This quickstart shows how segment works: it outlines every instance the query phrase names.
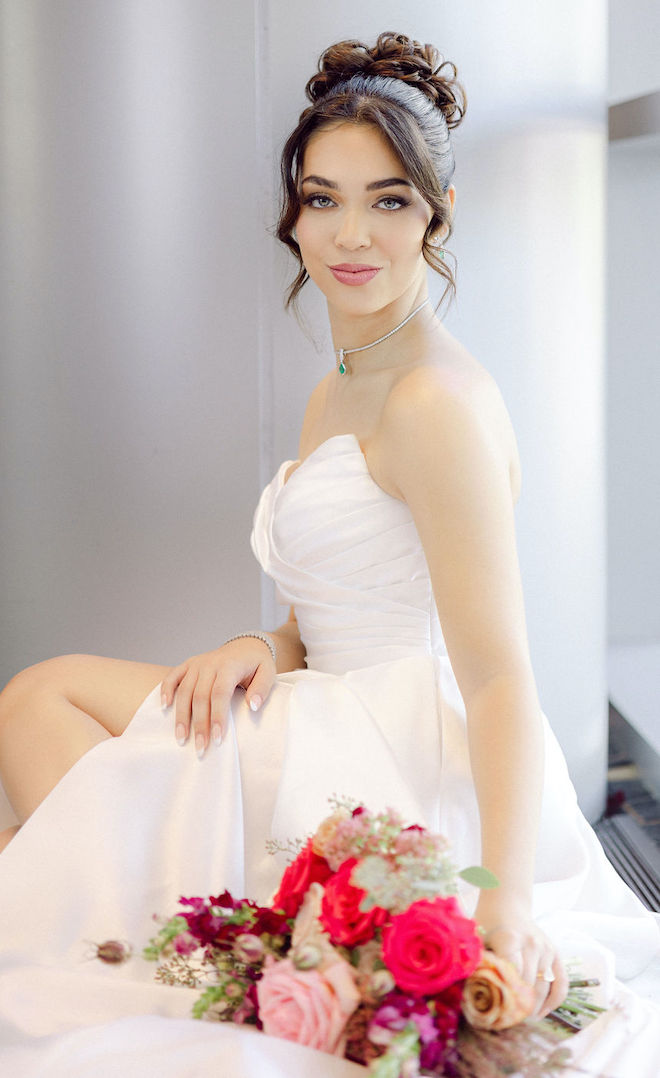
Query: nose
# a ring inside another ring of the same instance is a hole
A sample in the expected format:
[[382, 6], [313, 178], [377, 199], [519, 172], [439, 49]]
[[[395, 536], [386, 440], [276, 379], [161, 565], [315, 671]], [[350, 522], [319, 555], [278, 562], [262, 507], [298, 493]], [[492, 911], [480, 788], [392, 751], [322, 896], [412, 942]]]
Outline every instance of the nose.
[[342, 214], [335, 237], [335, 244], [339, 247], [352, 251], [371, 246], [371, 241], [365, 215], [357, 209], [347, 209]]

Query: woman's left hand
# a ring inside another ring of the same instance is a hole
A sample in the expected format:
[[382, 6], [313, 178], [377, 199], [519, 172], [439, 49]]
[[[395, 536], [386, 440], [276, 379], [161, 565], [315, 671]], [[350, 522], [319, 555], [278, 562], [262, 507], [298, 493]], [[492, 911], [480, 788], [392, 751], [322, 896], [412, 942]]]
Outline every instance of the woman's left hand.
[[532, 919], [528, 912], [502, 902], [493, 902], [491, 893], [483, 893], [475, 914], [475, 919], [484, 932], [484, 944], [499, 956], [509, 960], [517, 969], [524, 980], [534, 987], [537, 1002], [534, 1017], [544, 1017], [562, 1003], [568, 991], [568, 978], [556, 947]]

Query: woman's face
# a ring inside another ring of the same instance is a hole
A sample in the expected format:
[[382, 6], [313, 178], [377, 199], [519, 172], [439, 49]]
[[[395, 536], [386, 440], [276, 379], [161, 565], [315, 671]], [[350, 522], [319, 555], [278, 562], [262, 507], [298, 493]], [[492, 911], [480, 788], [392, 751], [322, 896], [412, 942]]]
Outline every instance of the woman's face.
[[404, 168], [385, 137], [373, 126], [343, 123], [317, 132], [310, 140], [304, 154], [301, 173], [301, 209], [296, 225], [296, 236], [307, 273], [325, 295], [331, 309], [354, 315], [375, 313], [403, 297], [414, 299], [425, 286], [426, 264], [422, 255], [422, 241], [432, 214], [429, 206], [411, 183]]

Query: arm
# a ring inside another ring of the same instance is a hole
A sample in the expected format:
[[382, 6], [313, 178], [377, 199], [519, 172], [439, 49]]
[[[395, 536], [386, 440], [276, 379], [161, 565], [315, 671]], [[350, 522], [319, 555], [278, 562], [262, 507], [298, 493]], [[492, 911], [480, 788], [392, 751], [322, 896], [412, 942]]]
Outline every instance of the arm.
[[210, 734], [215, 743], [220, 743], [226, 731], [231, 699], [237, 687], [245, 688], [249, 706], [254, 712], [260, 708], [272, 689], [276, 674], [304, 667], [305, 650], [300, 638], [294, 611], [292, 606], [287, 622], [268, 634], [275, 647], [277, 662], [275, 666], [270, 650], [263, 640], [255, 637], [244, 637], [231, 641], [212, 651], [194, 656], [170, 670], [162, 682], [161, 695], [163, 707], [169, 707], [175, 702], [175, 734], [179, 744], [186, 744], [192, 725], [197, 753], [201, 758], [208, 747]]
[[305, 648], [301, 641], [298, 625], [293, 606], [291, 606], [287, 621], [276, 629], [268, 634], [272, 638], [276, 648], [277, 662], [276, 673], [282, 673], [305, 668]]
[[500, 419], [503, 406], [490, 379], [448, 388], [434, 370], [419, 371], [395, 389], [384, 414], [380, 457], [396, 493], [409, 505], [425, 551], [447, 649], [466, 708], [470, 757], [481, 820], [482, 861], [501, 881], [496, 891], [483, 892], [476, 912], [491, 947], [514, 960], [529, 981], [554, 964], [558, 977], [542, 1009], [555, 1005], [566, 987], [555, 952], [531, 921], [531, 895], [543, 773], [543, 741], [540, 710], [530, 660], [516, 547], [507, 444]]

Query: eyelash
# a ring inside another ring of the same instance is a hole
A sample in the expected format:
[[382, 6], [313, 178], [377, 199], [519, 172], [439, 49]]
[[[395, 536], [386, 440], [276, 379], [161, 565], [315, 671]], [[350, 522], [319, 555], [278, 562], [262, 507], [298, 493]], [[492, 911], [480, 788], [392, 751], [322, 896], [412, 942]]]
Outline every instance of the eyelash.
[[[305, 197], [302, 201], [303, 205], [310, 206], [314, 209], [322, 210], [329, 208], [328, 205], [320, 206], [315, 206], [313, 203], [320, 199], [325, 199], [335, 206], [330, 196], [319, 193], [315, 193]], [[388, 201], [398, 203], [397, 207], [385, 209], [385, 212], [395, 212], [410, 205], [410, 202], [401, 196], [385, 195], [380, 198], [378, 202]]]

